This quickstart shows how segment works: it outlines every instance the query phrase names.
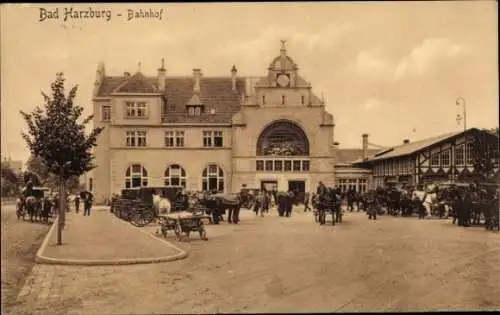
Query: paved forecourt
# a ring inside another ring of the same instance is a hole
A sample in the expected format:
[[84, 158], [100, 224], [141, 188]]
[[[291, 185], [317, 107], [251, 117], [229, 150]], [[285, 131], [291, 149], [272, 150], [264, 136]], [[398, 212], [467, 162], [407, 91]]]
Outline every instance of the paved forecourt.
[[93, 265], [109, 265], [161, 262], [184, 258], [188, 254], [169, 242], [157, 238], [111, 214], [108, 207], [95, 207], [90, 216], [83, 216], [82, 211], [78, 214], [72, 211], [66, 214], [66, 224], [62, 236], [62, 245], [57, 246], [57, 223], [52, 227], [37, 255], [38, 263]]

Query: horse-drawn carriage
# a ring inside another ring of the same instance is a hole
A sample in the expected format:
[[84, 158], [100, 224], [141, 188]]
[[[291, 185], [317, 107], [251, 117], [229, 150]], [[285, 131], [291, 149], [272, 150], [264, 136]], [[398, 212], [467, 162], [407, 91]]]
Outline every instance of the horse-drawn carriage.
[[341, 208], [341, 200], [339, 196], [335, 196], [335, 198], [332, 196], [333, 192], [329, 192], [322, 196], [317, 195], [313, 198], [312, 203], [314, 210], [313, 214], [316, 222], [322, 225], [326, 224], [326, 219], [328, 214], [331, 214], [332, 218], [332, 225], [335, 225], [335, 223], [342, 223], [343, 212]]
[[173, 230], [177, 238], [180, 242], [182, 239], [182, 233], [186, 234], [187, 237], [189, 237], [191, 232], [198, 232], [202, 240], [208, 240], [204, 223], [203, 220], [210, 220], [210, 217], [208, 215], [201, 213], [195, 213], [183, 212], [181, 213], [164, 215], [159, 217], [159, 221], [162, 235], [166, 238], [169, 230]]
[[113, 200], [111, 207], [111, 211], [121, 218], [132, 223], [133, 225], [141, 227], [150, 224], [158, 215], [158, 211], [154, 196], [159, 196], [170, 203], [170, 199], [174, 201], [173, 205], [169, 211], [178, 211], [185, 210], [187, 206], [184, 202], [180, 204], [176, 203], [177, 197], [183, 188], [179, 186], [172, 187], [145, 187], [129, 189], [123, 189], [122, 192], [121, 197]]
[[26, 190], [23, 190], [22, 195], [18, 200], [16, 204], [16, 213], [18, 220], [22, 219], [25, 220], [26, 215], [30, 215], [30, 221], [39, 220], [47, 222], [50, 215], [50, 207], [49, 202], [44, 202], [50, 195], [50, 189], [46, 187], [35, 187], [30, 188], [28, 195], [24, 196], [27, 192]]

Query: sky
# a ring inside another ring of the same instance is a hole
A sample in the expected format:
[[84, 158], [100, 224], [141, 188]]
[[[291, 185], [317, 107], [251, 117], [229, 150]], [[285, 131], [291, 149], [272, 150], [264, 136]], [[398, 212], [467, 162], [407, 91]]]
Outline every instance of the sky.
[[[313, 92], [325, 98], [327, 110], [335, 116], [335, 141], [340, 142], [340, 148], [361, 148], [361, 134], [369, 133], [369, 142], [384, 146], [399, 145], [405, 139], [417, 140], [463, 129], [463, 125], [457, 124], [456, 117], [464, 109], [455, 103], [459, 96], [466, 100], [467, 127], [488, 128], [497, 127], [499, 113], [497, 1], [434, 1], [430, 2], [339, 2], [160, 4], [1, 5], [1, 156], [9, 156], [15, 160], [27, 160], [29, 153], [20, 134], [26, 127], [18, 111], [28, 111], [44, 103], [40, 91], [50, 92], [50, 84], [59, 70], [65, 73], [67, 88], [79, 84], [77, 103], [84, 106], [86, 115], [92, 114], [91, 94], [98, 62], [105, 62], [107, 75], [121, 75], [124, 71], [135, 72], [141, 61], [141, 73], [155, 77], [161, 58], [165, 59], [167, 75], [192, 75], [192, 68], [201, 68], [205, 76], [230, 75], [231, 65], [235, 64], [240, 76], [264, 76], [272, 59], [279, 54], [280, 40], [286, 40], [288, 53], [299, 66], [299, 74], [312, 84]], [[111, 19], [64, 19], [64, 10], [71, 7], [75, 10], [111, 10]], [[162, 19], [128, 19], [128, 9], [162, 11]], [[40, 8], [51, 10], [59, 9], [59, 19], [40, 20]]]

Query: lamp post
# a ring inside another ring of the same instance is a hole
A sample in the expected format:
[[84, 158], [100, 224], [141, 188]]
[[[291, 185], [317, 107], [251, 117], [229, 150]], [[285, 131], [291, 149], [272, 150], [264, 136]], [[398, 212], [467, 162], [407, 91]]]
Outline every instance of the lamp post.
[[[466, 132], [467, 128], [466, 113], [466, 100], [462, 97], [461, 96], [457, 98], [456, 102], [456, 106], [458, 106], [462, 105], [463, 107], [463, 113], [464, 131], [464, 157], [464, 162], [465, 170], [467, 170], [467, 144], [467, 137]], [[459, 114], [457, 117], [457, 121], [459, 121]]]

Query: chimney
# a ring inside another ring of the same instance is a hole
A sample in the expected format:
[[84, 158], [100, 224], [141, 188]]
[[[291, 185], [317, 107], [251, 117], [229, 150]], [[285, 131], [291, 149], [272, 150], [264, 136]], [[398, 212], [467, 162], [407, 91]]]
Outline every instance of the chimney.
[[233, 65], [231, 70], [232, 80], [232, 91], [235, 92], [236, 90], [236, 80], [237, 70], [235, 66], [236, 65]]
[[124, 76], [125, 78], [129, 78], [130, 76], [130, 72], [124, 72]]
[[161, 66], [158, 70], [158, 88], [160, 92], [164, 92], [166, 87], [165, 81], [166, 79], [166, 70], [164, 60], [162, 57], [161, 62]]
[[368, 134], [363, 134], [362, 137], [362, 148], [363, 152], [362, 154], [363, 160], [366, 160], [368, 157]]
[[408, 139], [406, 139], [404, 140], [403, 141], [404, 144], [409, 144], [410, 142], [410, 140]]
[[98, 93], [104, 79], [105, 75], [105, 66], [103, 62], [99, 62], [96, 72], [96, 75], [94, 85], [93, 94], [94, 98]]
[[200, 92], [200, 80], [202, 75], [201, 70], [202, 69], [193, 69], [193, 77], [195, 82], [194, 83], [193, 92], [199, 94]]

